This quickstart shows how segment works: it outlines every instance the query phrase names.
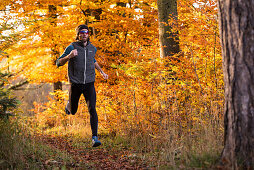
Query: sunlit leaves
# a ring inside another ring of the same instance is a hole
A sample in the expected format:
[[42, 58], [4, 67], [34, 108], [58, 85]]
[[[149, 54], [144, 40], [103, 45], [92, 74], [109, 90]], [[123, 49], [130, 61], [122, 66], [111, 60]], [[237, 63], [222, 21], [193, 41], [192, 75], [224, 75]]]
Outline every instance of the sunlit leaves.
[[[171, 57], [163, 59], [159, 58], [157, 9], [155, 0], [126, 2], [126, 4], [117, 5], [117, 1], [82, 1], [81, 5], [79, 1], [37, 1], [23, 0], [21, 4], [13, 4], [13, 9], [18, 15], [25, 28], [21, 34], [23, 38], [13, 46], [4, 52], [10, 54], [9, 63], [10, 69], [27, 78], [34, 83], [46, 82], [51, 83], [59, 81], [67, 81], [67, 70], [65, 66], [59, 68], [55, 67], [55, 61], [69, 44], [75, 40], [76, 33], [75, 28], [80, 24], [89, 23], [90, 41], [98, 48], [96, 59], [103, 69], [109, 76], [109, 80], [103, 80], [100, 73], [96, 72], [97, 109], [100, 125], [108, 132], [128, 133], [135, 130], [141, 133], [147, 132], [151, 134], [162, 131], [172, 122], [179, 127], [181, 133], [188, 133], [187, 127], [191, 127], [195, 124], [206, 123], [206, 118], [214, 116], [214, 120], [223, 106], [223, 87], [220, 43], [218, 30], [216, 5], [214, 1], [178, 0], [178, 21], [169, 20], [168, 24], [172, 26], [173, 30], [179, 34], [181, 53]], [[38, 113], [37, 121], [41, 120], [41, 128], [47, 128], [47, 121], [54, 126], [61, 126], [61, 120], [66, 120], [64, 110], [68, 93], [64, 92], [64, 101], [57, 101], [50, 99], [45, 106], [36, 104], [36, 108], [43, 108]], [[89, 121], [85, 102], [82, 97], [78, 114], [81, 118], [74, 121], [80, 121], [84, 118]], [[49, 4], [56, 6], [56, 18], [49, 11]]]

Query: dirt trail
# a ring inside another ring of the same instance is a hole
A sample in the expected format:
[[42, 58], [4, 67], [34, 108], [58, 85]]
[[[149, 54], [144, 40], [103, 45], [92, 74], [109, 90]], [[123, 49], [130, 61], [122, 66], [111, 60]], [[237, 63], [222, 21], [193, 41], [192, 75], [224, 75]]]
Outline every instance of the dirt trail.
[[132, 157], [130, 152], [126, 151], [118, 151], [114, 153], [115, 152], [109, 151], [102, 147], [85, 149], [78, 149], [72, 146], [71, 142], [68, 141], [60, 137], [39, 136], [41, 142], [42, 140], [43, 142], [51, 147], [56, 148], [62, 151], [64, 151], [71, 155], [74, 158], [75, 162], [70, 165], [66, 165], [70, 168], [80, 169], [84, 169], [84, 164], [86, 169], [101, 169], [105, 170], [118, 169], [151, 169], [146, 166], [141, 160], [134, 156]]

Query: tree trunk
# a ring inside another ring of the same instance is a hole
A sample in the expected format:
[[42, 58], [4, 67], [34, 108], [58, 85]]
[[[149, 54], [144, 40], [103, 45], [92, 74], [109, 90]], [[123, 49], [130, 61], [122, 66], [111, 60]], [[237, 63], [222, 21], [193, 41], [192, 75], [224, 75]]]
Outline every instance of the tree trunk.
[[157, 1], [158, 9], [159, 29], [160, 52], [160, 56], [163, 58], [169, 56], [171, 56], [179, 52], [180, 51], [178, 39], [178, 33], [174, 33], [170, 30], [172, 30], [172, 26], [168, 25], [169, 16], [172, 16], [176, 21], [177, 19], [177, 0], [159, 0]]
[[[56, 21], [55, 21], [57, 18], [57, 10], [56, 6], [52, 5], [48, 5], [49, 15], [51, 19], [51, 21], [50, 19], [52, 25], [56, 26]], [[54, 66], [55, 64], [55, 63], [60, 53], [59, 52], [57, 49], [57, 44], [54, 44], [51, 48], [52, 54], [54, 58], [53, 61]], [[62, 82], [58, 81], [59, 82], [54, 82], [54, 93], [57, 90], [62, 90]], [[54, 36], [54, 34], [51, 35]]]
[[[92, 9], [88, 8], [84, 10], [83, 8], [82, 10], [82, 7], [80, 7], [81, 10], [86, 17], [92, 16], [93, 17], [97, 20], [96, 22], [100, 21], [101, 20], [101, 16], [100, 16], [102, 13], [102, 8]], [[96, 29], [97, 28], [91, 27], [93, 28], [89, 27], [90, 28], [92, 29], [88, 31], [90, 31], [90, 33], [89, 34], [94, 36], [95, 38], [98, 33], [100, 31]], [[85, 25], [89, 26], [91, 22], [92, 25], [94, 22], [95, 21], [90, 22], [92, 21], [89, 21], [88, 17], [85, 21]], [[80, 6], [83, 6], [82, 5], [82, 0], [80, 2]], [[103, 1], [100, 2], [103, 3]], [[96, 2], [98, 2], [97, 0]]]
[[219, 17], [221, 39], [223, 60], [223, 66], [225, 89], [225, 108], [224, 112], [225, 116], [224, 125], [225, 130], [224, 139], [224, 148], [221, 157], [221, 162], [223, 166], [232, 169], [253, 169], [254, 163], [254, 28], [254, 0], [218, 0], [219, 12]]
[[62, 90], [62, 82], [60, 81], [56, 82], [54, 82], [54, 92], [57, 90]]

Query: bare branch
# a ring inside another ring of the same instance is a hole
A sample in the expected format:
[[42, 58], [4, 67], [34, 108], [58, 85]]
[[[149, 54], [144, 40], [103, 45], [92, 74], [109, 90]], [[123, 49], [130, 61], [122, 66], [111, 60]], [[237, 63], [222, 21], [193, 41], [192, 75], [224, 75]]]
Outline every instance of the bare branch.
[[18, 88], [24, 85], [29, 83], [29, 81], [27, 80], [22, 81], [24, 82], [20, 82], [8, 88], [8, 90], [18, 90]]

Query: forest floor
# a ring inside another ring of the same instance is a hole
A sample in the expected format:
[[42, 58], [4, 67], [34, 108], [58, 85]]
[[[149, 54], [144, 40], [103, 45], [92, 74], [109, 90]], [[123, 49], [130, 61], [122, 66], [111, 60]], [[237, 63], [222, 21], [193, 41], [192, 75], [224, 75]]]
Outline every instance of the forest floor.
[[50, 146], [54, 150], [58, 150], [69, 155], [67, 156], [74, 158], [68, 162], [61, 162], [51, 159], [45, 161], [45, 167], [62, 167], [63, 165], [68, 169], [108, 169], [156, 169], [151, 167], [148, 167], [148, 163], [140, 158], [134, 153], [126, 148], [116, 149], [112, 148], [108, 146], [106, 147], [102, 145], [98, 147], [94, 148], [92, 147], [90, 142], [84, 142], [84, 145], [81, 144], [77, 145], [78, 143], [67, 137], [53, 137], [45, 135], [40, 135], [35, 138], [44, 144]]
[[[146, 143], [139, 142], [138, 137], [135, 142], [120, 136], [111, 136], [104, 134], [100, 138], [102, 145], [93, 149], [91, 139], [87, 135], [81, 136], [77, 134], [62, 134], [48, 133], [44, 130], [40, 132], [27, 133], [23, 131], [19, 131], [17, 127], [6, 122], [2, 122], [2, 125], [0, 122], [0, 169], [40, 169], [44, 170], [53, 169], [69, 170], [98, 169], [108, 170], [115, 169], [131, 170], [134, 169], [150, 169], [148, 170], [158, 169], [212, 169], [219, 157], [221, 148], [216, 149], [215, 146], [206, 151], [199, 151], [198, 145], [196, 145], [195, 152], [188, 150], [178, 154], [174, 153], [173, 157], [164, 158], [164, 153], [168, 154], [171, 150], [166, 151], [162, 149], [152, 150], [147, 147]], [[188, 158], [184, 157], [186, 152], [187, 154]], [[205, 147], [209, 145], [201, 145]]]

